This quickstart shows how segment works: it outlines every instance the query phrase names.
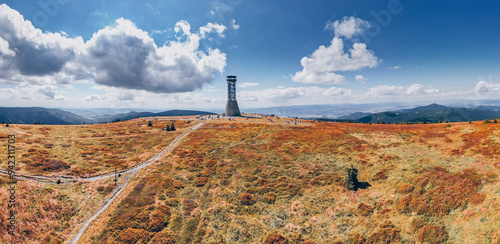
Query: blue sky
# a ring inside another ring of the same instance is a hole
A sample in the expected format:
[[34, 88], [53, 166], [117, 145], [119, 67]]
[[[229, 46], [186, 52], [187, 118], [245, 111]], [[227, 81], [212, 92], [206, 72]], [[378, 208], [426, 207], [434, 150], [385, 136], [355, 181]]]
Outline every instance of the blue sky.
[[396, 101], [418, 104], [429, 102], [444, 102], [451, 99], [497, 99], [500, 94], [500, 47], [500, 3], [493, 1], [433, 1], [399, 0], [369, 1], [262, 1], [258, 0], [108, 1], [40, 0], [37, 5], [30, 0], [1, 1], [0, 15], [0, 106], [34, 106], [78, 108], [90, 107], [162, 109], [222, 109], [226, 101], [225, 75], [238, 75], [238, 101], [241, 108], [314, 104], [361, 103]]

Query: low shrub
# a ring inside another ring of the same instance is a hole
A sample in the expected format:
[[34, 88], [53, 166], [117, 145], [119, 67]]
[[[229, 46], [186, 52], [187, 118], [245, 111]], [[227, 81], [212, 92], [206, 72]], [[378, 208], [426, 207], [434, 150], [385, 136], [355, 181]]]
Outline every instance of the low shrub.
[[240, 203], [244, 205], [253, 205], [256, 201], [252, 195], [248, 193], [241, 193], [239, 196]]
[[450, 211], [461, 207], [465, 207], [467, 203], [478, 204], [484, 200], [484, 194], [476, 193], [481, 183], [459, 176], [450, 174], [446, 172], [441, 168], [434, 168], [433, 170], [426, 172], [421, 176], [414, 179], [413, 183], [417, 186], [419, 190], [415, 190], [400, 199], [396, 206], [399, 211], [405, 213], [410, 213], [414, 212], [418, 214], [423, 214], [429, 216], [438, 216], [447, 215]]
[[444, 227], [433, 226], [431, 225], [426, 225], [421, 228], [417, 235], [417, 237], [420, 241], [424, 242], [435, 243], [442, 243], [448, 240], [448, 235]]
[[367, 216], [373, 213], [374, 207], [368, 204], [362, 202], [362, 203], [359, 204], [357, 208], [357, 213], [362, 216]]
[[273, 193], [269, 193], [265, 195], [265, 201], [270, 204], [274, 204], [276, 200], [276, 195]]
[[378, 232], [374, 233], [367, 238], [366, 243], [370, 244], [387, 243], [396, 243], [400, 241], [400, 230], [393, 228], [383, 228], [378, 231]]
[[208, 181], [208, 178], [206, 177], [199, 177], [195, 180], [194, 185], [198, 187], [204, 186]]
[[289, 243], [287, 239], [283, 236], [279, 234], [269, 234], [265, 239], [264, 244], [287, 244]]

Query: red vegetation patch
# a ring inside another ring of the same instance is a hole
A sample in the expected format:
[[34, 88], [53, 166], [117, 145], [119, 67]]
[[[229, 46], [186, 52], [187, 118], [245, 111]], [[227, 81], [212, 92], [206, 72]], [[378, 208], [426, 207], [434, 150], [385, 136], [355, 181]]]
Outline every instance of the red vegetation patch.
[[276, 200], [276, 195], [273, 193], [269, 193], [265, 195], [265, 201], [270, 204], [274, 204]]
[[370, 244], [387, 243], [392, 243], [399, 242], [400, 240], [400, 230], [393, 228], [382, 228], [377, 232], [371, 235], [367, 238], [366, 243]]
[[433, 243], [442, 243], [448, 240], [448, 235], [444, 227], [433, 226], [431, 225], [427, 225], [422, 227], [418, 233], [417, 237], [420, 241], [424, 242]]
[[156, 233], [150, 241], [149, 243], [160, 244], [175, 244], [174, 238], [172, 234], [162, 231], [157, 233]]
[[374, 208], [373, 206], [362, 202], [362, 203], [359, 204], [357, 208], [357, 213], [362, 216], [367, 216], [373, 213]]
[[149, 225], [151, 231], [159, 231], [163, 229], [168, 223], [170, 217], [171, 211], [169, 206], [163, 205], [158, 205], [152, 213], [151, 213]]
[[149, 233], [143, 229], [139, 229], [127, 228], [117, 236], [116, 241], [117, 241], [121, 243], [146, 243], [149, 239]]
[[347, 243], [358, 244], [365, 244], [366, 242], [366, 241], [365, 237], [361, 234], [358, 233], [354, 233], [349, 235], [349, 242]]
[[50, 162], [46, 163], [43, 168], [43, 171], [50, 171], [48, 170], [54, 171], [58, 171], [70, 168], [70, 166], [66, 163], [62, 161], [50, 160]]
[[415, 219], [413, 219], [410, 226], [412, 231], [415, 232], [421, 229], [426, 224], [424, 220], [417, 218]]
[[480, 183], [463, 177], [447, 173], [437, 167], [432, 170], [425, 173], [420, 177], [415, 178], [413, 182], [417, 187], [414, 191], [400, 199], [396, 206], [399, 211], [406, 213], [410, 213], [414, 212], [430, 216], [437, 216], [446, 215], [452, 210], [461, 207], [465, 207], [469, 201], [476, 204], [482, 202], [481, 194], [477, 193]]
[[239, 195], [239, 199], [241, 203], [241, 204], [246, 205], [253, 205], [256, 201], [252, 195], [248, 193], [242, 193]]
[[386, 208], [381, 210], [377, 213], [380, 215], [385, 216], [389, 214], [391, 211], [392, 213], [392, 209]]
[[483, 180], [483, 176], [479, 174], [477, 170], [475, 169], [469, 169], [471, 168], [462, 170], [460, 174], [459, 175], [464, 178], [470, 179], [474, 181], [479, 182]]
[[413, 191], [414, 190], [414, 186], [410, 184], [405, 184], [400, 187], [398, 191], [399, 191], [399, 193], [403, 194], [407, 194]]
[[208, 182], [208, 178], [206, 177], [198, 177], [195, 181], [195, 183], [194, 181], [195, 186], [199, 187], [203, 186]]
[[287, 244], [289, 243], [287, 239], [283, 236], [279, 234], [271, 234], [269, 235], [268, 235], [264, 242], [264, 244]]
[[387, 174], [388, 170], [386, 169], [384, 169], [376, 173], [374, 179], [377, 180], [384, 180], [388, 178]]

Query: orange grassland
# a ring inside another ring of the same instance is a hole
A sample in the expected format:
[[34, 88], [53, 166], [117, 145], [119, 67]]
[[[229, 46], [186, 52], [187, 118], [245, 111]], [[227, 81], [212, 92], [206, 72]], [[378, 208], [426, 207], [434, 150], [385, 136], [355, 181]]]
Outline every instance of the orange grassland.
[[[239, 118], [233, 121], [212, 119], [182, 140], [169, 156], [139, 172], [109, 208], [89, 226], [79, 243], [450, 243], [500, 243], [500, 124], [482, 122], [416, 125], [356, 124], [302, 121], [294, 126], [290, 119], [276, 118], [253, 119]], [[148, 129], [143, 119], [103, 125], [62, 126], [38, 126], [16, 125], [11, 128], [31, 134], [17, 134], [20, 159], [27, 158], [34, 162], [40, 157], [63, 161], [71, 167], [44, 172], [47, 164], [27, 163], [20, 165], [20, 172], [53, 175], [57, 173], [90, 175], [110, 171], [114, 166], [127, 168], [159, 151], [191, 124], [176, 123], [177, 132], [169, 134], [156, 127]], [[75, 185], [50, 185], [25, 181], [18, 181], [24, 214], [19, 216], [18, 237], [28, 233], [30, 243], [67, 243], [87, 218], [103, 204], [104, 199], [112, 195], [113, 186], [110, 179], [98, 182]], [[358, 180], [372, 185], [366, 189], [348, 191], [343, 184], [347, 168], [352, 165], [359, 170]], [[67, 154], [55, 150], [69, 144], [77, 153]], [[0, 192], [0, 204], [5, 207], [8, 194], [3, 186]], [[7, 212], [2, 209], [0, 225], [4, 226]], [[28, 156], [21, 155], [31, 148], [37, 149]], [[7, 139], [1, 138], [0, 147], [5, 147]], [[1, 128], [0, 133], [8, 134], [10, 129]], [[95, 151], [83, 157], [81, 151]], [[45, 144], [54, 144], [53, 148], [46, 148]], [[111, 152], [101, 149], [109, 147]]]

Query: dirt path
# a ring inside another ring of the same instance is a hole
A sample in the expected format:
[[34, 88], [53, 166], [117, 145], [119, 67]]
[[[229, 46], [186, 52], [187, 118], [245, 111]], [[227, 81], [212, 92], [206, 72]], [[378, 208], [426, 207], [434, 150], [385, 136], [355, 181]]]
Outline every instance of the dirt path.
[[[94, 219], [98, 217], [113, 201], [116, 198], [120, 195], [123, 190], [127, 185], [130, 179], [134, 177], [134, 176], [139, 170], [144, 168], [157, 161], [172, 151], [180, 140], [181, 140], [188, 134], [192, 131], [198, 129], [204, 122], [200, 122], [189, 130], [185, 132], [179, 136], [167, 147], [159, 153], [143, 163], [135, 167], [121, 172], [123, 174], [131, 173], [131, 175], [127, 176], [126, 180], [121, 187], [112, 198], [107, 201], [105, 205], [98, 210], [94, 215], [87, 220], [81, 228], [76, 236], [71, 240], [70, 244], [76, 244], [86, 229]], [[83, 179], [87, 181], [91, 181], [114, 177], [114, 173], [105, 175]]]
[[97, 211], [93, 216], [88, 219], [80, 229], [77, 235], [71, 240], [70, 244], [76, 244], [86, 229], [92, 221], [96, 218], [112, 203], [115, 198], [119, 196], [129, 181], [138, 171], [139, 170], [135, 170], [132, 174], [126, 177], [126, 180], [121, 187], [111, 199], [107, 200], [106, 204]]
[[[133, 178], [138, 171], [156, 162], [172, 151], [180, 141], [192, 131], [196, 130], [205, 123], [200, 122], [177, 137], [165, 148], [160, 152], [154, 156], [140, 164], [132, 168], [118, 172], [123, 175], [131, 173], [118, 191], [114, 195], [111, 199], [110, 199], [92, 216], [88, 219], [80, 229], [77, 235], [71, 240], [71, 244], [77, 243], [84, 232], [91, 222], [99, 216], [112, 203], [114, 199], [118, 197], [128, 184], [130, 179]], [[30, 175], [18, 174], [14, 177], [20, 180], [30, 180], [43, 183], [56, 184], [60, 178], [63, 184], [72, 184], [81, 181], [95, 181], [115, 177], [115, 172], [114, 172], [103, 175], [85, 178], [79, 178], [67, 177], [65, 178]], [[4, 170], [0, 170], [0, 174], [9, 176], [8, 172]]]

